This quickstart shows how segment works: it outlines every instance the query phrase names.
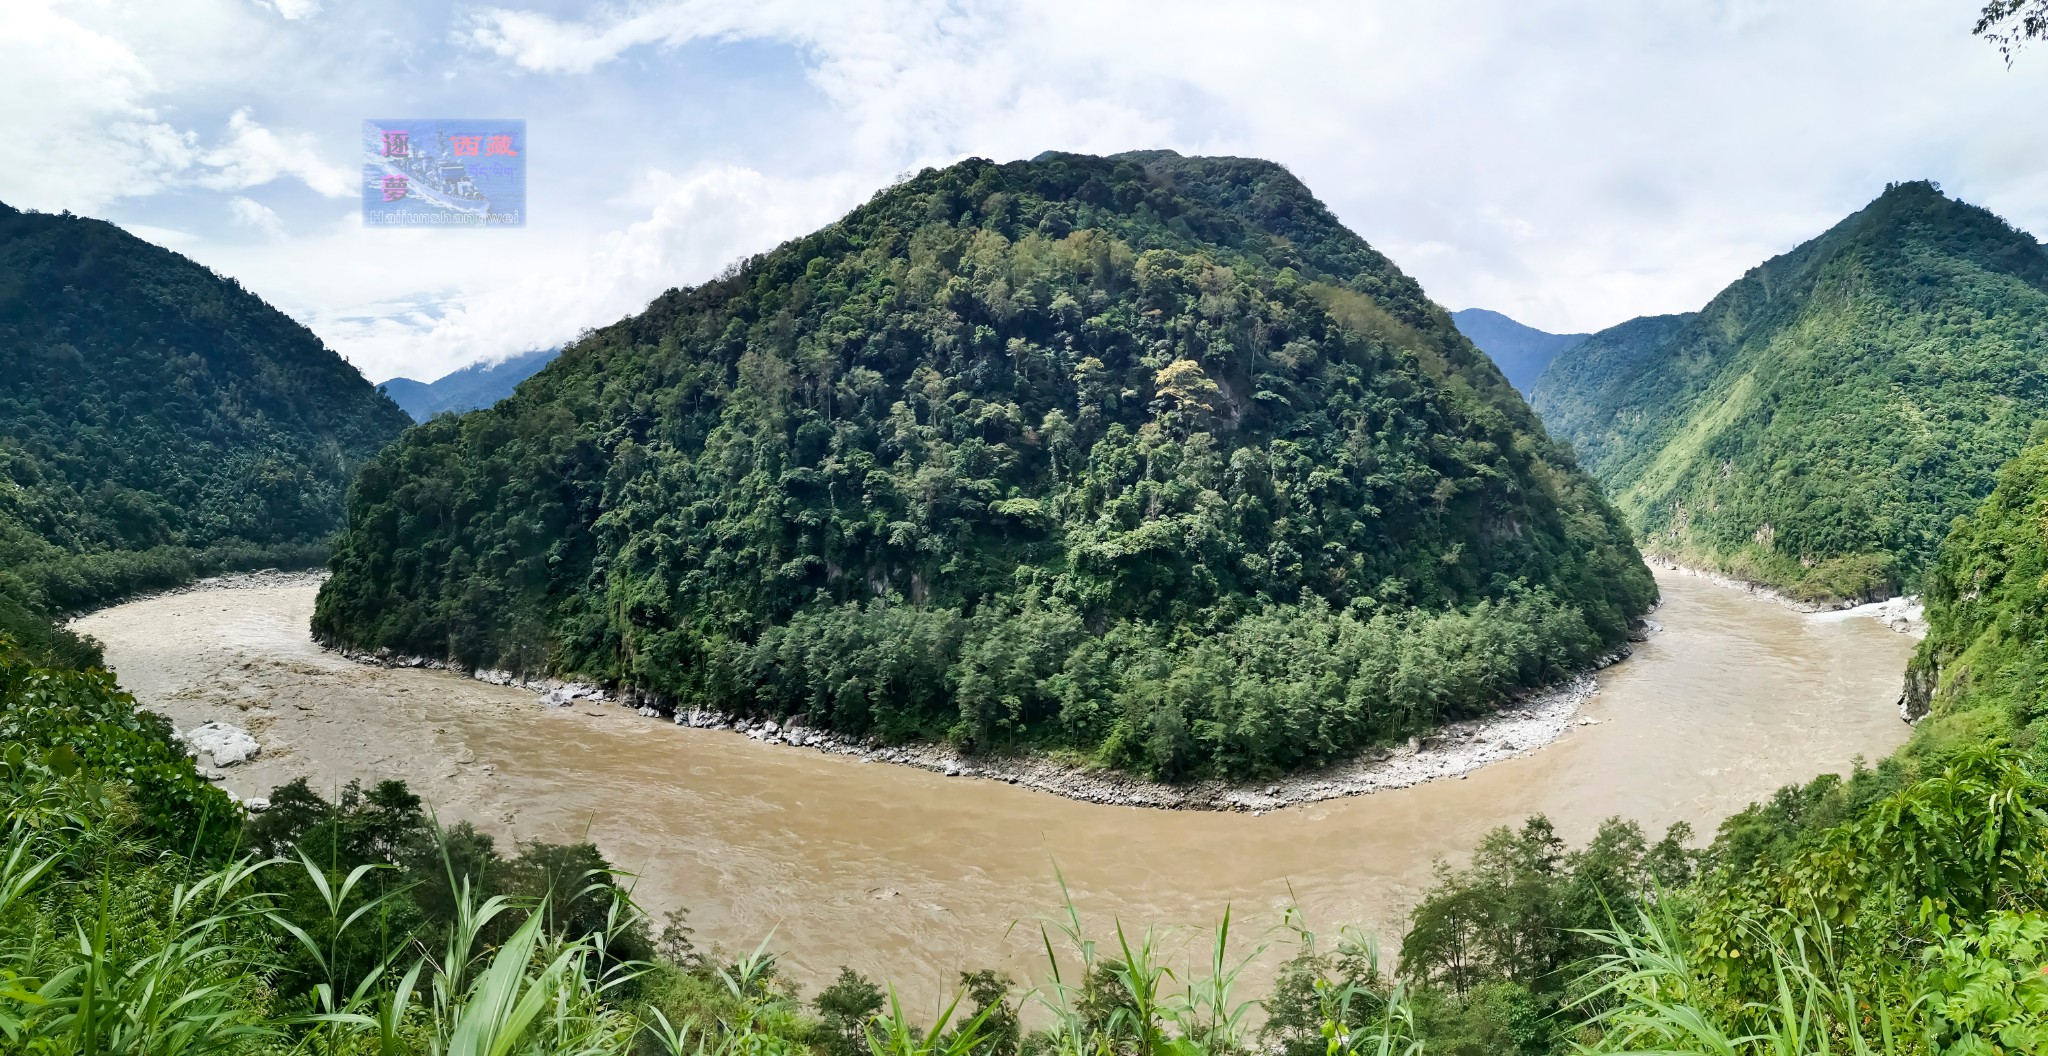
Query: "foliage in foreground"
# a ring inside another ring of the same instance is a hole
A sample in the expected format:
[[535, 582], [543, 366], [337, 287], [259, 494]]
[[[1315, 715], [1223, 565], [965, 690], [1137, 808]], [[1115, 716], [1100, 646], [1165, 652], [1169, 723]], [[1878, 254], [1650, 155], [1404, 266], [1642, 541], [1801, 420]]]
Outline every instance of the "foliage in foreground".
[[[1382, 981], [1369, 946], [1350, 933], [1327, 945], [1295, 921], [1243, 951], [1226, 914], [1205, 970], [1171, 971], [1158, 934], [1093, 939], [1073, 910], [1045, 925], [1050, 981], [1026, 994], [995, 972], [965, 973], [957, 999], [921, 1025], [893, 994], [848, 971], [809, 1005], [784, 984], [766, 947], [736, 958], [695, 947], [680, 913], [654, 930], [592, 847], [526, 844], [509, 860], [468, 826], [437, 829], [401, 782], [347, 788], [331, 803], [299, 781], [276, 790], [271, 811], [246, 821], [105, 673], [51, 672], [0, 657], [0, 713], [10, 725], [0, 770], [6, 841], [0, 847], [0, 1051], [117, 1056], [496, 1054], [531, 1056], [1023, 1056], [1236, 1056], [1267, 1038], [1321, 1056], [1394, 1056], [1417, 1051], [1402, 990]], [[1278, 942], [1300, 950], [1287, 967], [1293, 1003], [1262, 1034], [1235, 980]], [[152, 805], [188, 793], [200, 799], [165, 812]], [[1027, 1032], [1027, 1013], [1051, 1024]]]
[[1610, 822], [1585, 849], [1566, 854], [1541, 823], [1492, 835], [1470, 869], [1449, 874], [1419, 909], [1403, 950], [1402, 972], [1418, 984], [1414, 1002], [1430, 1052], [1556, 1054], [1576, 1051], [1751, 1056], [1910, 1054], [1914, 1056], [2016, 1056], [2048, 1047], [2048, 782], [2024, 755], [1981, 745], [1935, 763], [1929, 756], [1791, 790], [1730, 820], [1709, 849], [1687, 853], [1670, 844], [1646, 850], [1628, 825]]
[[580, 340], [497, 407], [423, 424], [364, 467], [314, 620], [322, 640], [621, 684], [673, 707], [803, 716], [814, 726], [886, 739], [947, 738], [964, 748], [1057, 747], [1162, 777], [1260, 775], [1325, 762], [1554, 681], [1619, 643], [1655, 588], [1616, 515], [1503, 379], [1414, 282], [1339, 222], [1286, 170], [1266, 162], [1152, 152], [1106, 158], [1056, 154], [1001, 166], [976, 159], [916, 176], [833, 224]]

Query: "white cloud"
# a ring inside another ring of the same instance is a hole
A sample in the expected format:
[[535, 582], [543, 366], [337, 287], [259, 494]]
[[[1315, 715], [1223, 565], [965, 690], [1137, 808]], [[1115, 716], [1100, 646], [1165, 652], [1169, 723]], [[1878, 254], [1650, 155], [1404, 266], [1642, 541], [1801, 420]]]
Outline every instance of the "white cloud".
[[228, 120], [225, 138], [211, 148], [203, 147], [199, 134], [166, 118], [159, 100], [166, 90], [127, 41], [68, 16], [52, 0], [23, 0], [0, 7], [0, 129], [0, 190], [15, 204], [44, 209], [97, 210], [118, 199], [146, 196], [186, 185], [235, 191], [294, 176], [322, 195], [347, 196], [355, 186], [347, 173], [323, 162], [311, 136], [273, 131], [256, 122], [247, 108], [237, 109]]
[[229, 211], [234, 223], [241, 226], [254, 228], [268, 237], [281, 240], [285, 235], [285, 228], [281, 217], [272, 209], [245, 196], [238, 195], [229, 200]]
[[[513, 280], [451, 291], [431, 314], [412, 307], [395, 317], [362, 310], [324, 330], [333, 345], [373, 376], [414, 371], [428, 378], [474, 360], [501, 359], [525, 350], [561, 344], [581, 331], [640, 311], [663, 290], [706, 281], [727, 263], [829, 223], [868, 192], [866, 182], [834, 178], [816, 181], [777, 181], [751, 169], [724, 165], [677, 179], [656, 175], [650, 182], [668, 186], [667, 193], [646, 218], [559, 255], [549, 266]], [[408, 252], [448, 253], [450, 237], [470, 241], [462, 255], [473, 255], [487, 241], [506, 232], [405, 231]]]
[[259, 5], [275, 11], [283, 18], [289, 21], [307, 19], [319, 13], [322, 6], [319, 0], [258, 0]]
[[12, 204], [49, 209], [89, 209], [121, 196], [154, 192], [170, 176], [191, 163], [195, 150], [191, 136], [162, 121], [146, 103], [156, 87], [152, 75], [123, 42], [62, 17], [48, 3], [24, 0], [0, 8], [0, 136], [0, 184]]
[[[1277, 159], [1449, 307], [1490, 306], [1552, 330], [1595, 329], [1634, 314], [1693, 309], [1749, 266], [1818, 232], [1894, 180], [1928, 176], [2036, 231], [2048, 230], [2048, 139], [2026, 134], [2048, 80], [2048, 52], [2008, 71], [1950, 0], [1712, 0], [1690, 5], [1645, 5], [1629, 0], [1469, 0], [1461, 5], [1309, 0], [1280, 5], [1185, 0], [1166, 18], [1155, 5], [1094, 0], [842, 0], [629, 0], [597, 7], [508, 3], [476, 10], [405, 0], [328, 5], [315, 24], [280, 18], [246, 0], [185, 0], [175, 18], [137, 4], [28, 2], [0, 14], [0, 198], [26, 205], [113, 208], [117, 219], [194, 233], [189, 249], [286, 307], [370, 372], [428, 375], [471, 357], [499, 357], [617, 319], [668, 286], [699, 281], [727, 260], [826, 222], [899, 172], [976, 155], [1006, 160], [1052, 148], [1096, 152], [1156, 147]], [[365, 231], [347, 203], [354, 122], [393, 108], [527, 117], [533, 136], [527, 228], [517, 232]], [[263, 184], [284, 239], [232, 238], [239, 193]], [[177, 201], [164, 216], [125, 203]]]
[[255, 121], [246, 107], [231, 114], [226, 142], [200, 155], [199, 162], [207, 169], [195, 177], [199, 185], [215, 189], [238, 190], [260, 185], [288, 176], [302, 180], [311, 190], [328, 197], [349, 197], [358, 190], [355, 176], [320, 159], [320, 145], [309, 135], [276, 134]]

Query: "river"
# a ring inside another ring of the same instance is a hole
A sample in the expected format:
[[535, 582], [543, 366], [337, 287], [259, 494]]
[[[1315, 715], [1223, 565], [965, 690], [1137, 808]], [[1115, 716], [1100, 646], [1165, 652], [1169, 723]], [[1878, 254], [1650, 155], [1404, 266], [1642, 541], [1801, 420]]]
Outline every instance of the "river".
[[229, 771], [225, 786], [247, 797], [301, 775], [328, 794], [350, 779], [404, 778], [448, 821], [469, 819], [501, 839], [593, 840], [615, 864], [636, 874], [639, 899], [655, 912], [687, 905], [698, 940], [746, 950], [771, 934], [791, 977], [812, 985], [846, 963], [928, 1003], [964, 969], [995, 967], [1035, 979], [1040, 960], [1035, 919], [1060, 909], [1055, 863], [1096, 932], [1125, 923], [1209, 926], [1229, 903], [1248, 935], [1298, 903], [1321, 930], [1355, 922], [1393, 947], [1438, 858], [1462, 859], [1489, 829], [1544, 812], [1575, 842], [1611, 815], [1637, 819], [1654, 836], [1679, 819], [1709, 837], [1722, 818], [1783, 784], [1888, 754], [1908, 733], [1892, 706], [1913, 640], [1868, 618], [1797, 613], [1735, 590], [1660, 571], [1662, 631], [1600, 676], [1601, 689], [1582, 711], [1599, 724], [1574, 727], [1551, 746], [1452, 780], [1253, 815], [1084, 804], [1005, 784], [755, 742], [732, 732], [685, 729], [608, 704], [546, 710], [529, 691], [487, 685], [446, 672], [364, 667], [318, 649], [306, 633], [316, 588], [310, 583], [202, 590], [133, 602], [86, 616], [74, 625], [104, 642], [108, 663], [143, 705], [167, 713], [183, 729], [214, 718], [249, 727], [266, 746], [257, 760]]

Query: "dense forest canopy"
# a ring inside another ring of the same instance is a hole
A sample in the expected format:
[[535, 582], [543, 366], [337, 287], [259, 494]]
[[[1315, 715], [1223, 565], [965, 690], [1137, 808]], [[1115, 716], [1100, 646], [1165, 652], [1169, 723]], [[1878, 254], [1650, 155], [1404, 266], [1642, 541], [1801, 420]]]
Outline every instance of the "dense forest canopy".
[[2000, 471], [1996, 488], [1977, 511], [1957, 521], [1926, 581], [1930, 634], [1923, 640], [1906, 675], [1907, 713], [1925, 716], [1922, 735], [1948, 741], [2006, 738], [2029, 750], [2048, 754], [2048, 604], [2048, 435], [2036, 432], [2037, 441]]
[[91, 657], [51, 629], [43, 617], [104, 601], [135, 589], [176, 583], [200, 570], [256, 562], [315, 562], [337, 523], [346, 486], [358, 463], [408, 425], [404, 414], [311, 333], [229, 279], [101, 221], [0, 207], [0, 414], [0, 629], [29, 651], [74, 663]]
[[577, 342], [497, 408], [423, 424], [364, 468], [314, 623], [326, 641], [623, 682], [674, 706], [794, 714], [850, 733], [1065, 745], [1162, 775], [1263, 772], [1324, 760], [1555, 679], [1620, 641], [1655, 589], [1619, 520], [1501, 376], [1412, 281], [1338, 221], [1283, 168], [1259, 161], [1152, 152], [1105, 158], [1058, 154], [1003, 166], [974, 159], [888, 189], [844, 219]]
[[1949, 199], [1928, 182], [1898, 184], [1823, 235], [1754, 269], [1694, 315], [1633, 320], [1562, 354], [1539, 383], [1533, 401], [1553, 431], [1572, 442], [1652, 551], [1715, 567], [1817, 600], [1879, 596], [1915, 583], [1953, 520], [1990, 492], [1997, 467], [2018, 453], [2048, 404], [2048, 255], [2034, 239], [1982, 209]]

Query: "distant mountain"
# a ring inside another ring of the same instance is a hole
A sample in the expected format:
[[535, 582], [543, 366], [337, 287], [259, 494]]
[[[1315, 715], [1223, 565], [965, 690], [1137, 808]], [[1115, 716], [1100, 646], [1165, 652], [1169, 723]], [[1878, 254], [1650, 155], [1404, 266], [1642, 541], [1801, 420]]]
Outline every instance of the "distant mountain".
[[428, 384], [404, 377], [384, 381], [378, 387], [416, 421], [423, 422], [440, 413], [460, 413], [490, 406], [509, 396], [519, 384], [555, 359], [560, 348], [529, 351], [501, 362], [472, 364]]
[[946, 739], [966, 749], [1056, 747], [1162, 777], [1265, 774], [1344, 757], [1553, 681], [1617, 645], [1656, 590], [1618, 517], [1501, 375], [1414, 283], [1277, 164], [1156, 152], [1000, 164], [974, 159], [887, 188], [841, 220], [587, 337], [497, 406], [416, 427], [360, 474], [313, 625], [320, 640], [608, 682], [653, 707], [804, 716], [812, 727], [893, 740]]
[[1928, 182], [1898, 184], [1824, 234], [1751, 270], [1696, 314], [1630, 321], [1562, 354], [1536, 386], [1534, 403], [1553, 435], [1569, 439], [1637, 530], [1646, 548], [1819, 600], [1879, 596], [1916, 582], [1955, 518], [1973, 511], [2048, 410], [2048, 256], [2036, 239], [1980, 208], [1951, 200]]
[[1458, 330], [1489, 356], [1518, 391], [1528, 394], [1544, 370], [1558, 354], [1585, 339], [1587, 334], [1554, 334], [1525, 325], [1503, 314], [1485, 309], [1470, 308], [1450, 313]]
[[310, 332], [234, 282], [100, 220], [20, 211], [0, 204], [0, 522], [0, 630], [20, 648], [68, 662], [90, 659], [48, 626], [46, 617], [229, 566], [317, 563], [341, 514], [342, 496], [358, 464], [409, 425], [404, 414]]

